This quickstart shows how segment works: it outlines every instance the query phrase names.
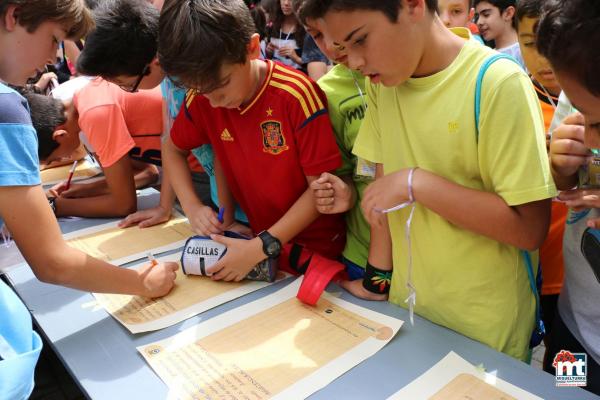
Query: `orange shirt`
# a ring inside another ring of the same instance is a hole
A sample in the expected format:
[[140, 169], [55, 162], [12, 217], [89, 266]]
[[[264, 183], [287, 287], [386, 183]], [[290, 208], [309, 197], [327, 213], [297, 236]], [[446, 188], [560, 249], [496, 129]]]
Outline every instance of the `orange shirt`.
[[162, 120], [162, 96], [159, 88], [131, 93], [124, 91], [117, 86], [100, 78], [96, 78], [76, 93], [73, 99], [75, 107], [79, 114], [79, 125], [96, 154], [102, 167], [109, 167], [127, 154], [133, 159], [161, 166], [161, 153], [160, 148], [163, 125]]
[[[563, 237], [568, 209], [563, 203], [552, 201], [551, 221], [548, 235], [540, 249], [540, 260], [542, 271], [542, 295], [560, 294], [564, 274], [563, 251]], [[543, 115], [546, 132], [549, 130], [554, 113], [554, 107], [550, 100], [557, 104], [558, 98], [550, 95], [550, 99], [545, 92], [537, 82], [532, 80], [539, 100]]]

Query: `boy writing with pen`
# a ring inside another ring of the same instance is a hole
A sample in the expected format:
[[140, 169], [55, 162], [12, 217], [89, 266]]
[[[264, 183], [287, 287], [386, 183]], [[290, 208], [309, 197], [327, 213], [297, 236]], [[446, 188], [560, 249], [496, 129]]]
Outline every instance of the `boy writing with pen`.
[[[248, 217], [251, 229], [258, 236], [246, 241], [212, 234], [212, 239], [227, 246], [227, 253], [212, 267], [213, 279], [240, 280], [261, 260], [278, 258], [285, 243], [294, 243], [323, 256], [335, 259], [344, 247], [344, 223], [342, 215], [322, 215], [316, 210], [309, 184], [324, 172], [331, 171], [340, 166], [341, 160], [325, 107], [326, 101], [320, 89], [303, 74], [272, 62], [259, 60], [260, 49], [259, 36], [255, 33], [250, 13], [243, 1], [190, 2], [181, 0], [167, 0], [164, 5], [159, 24], [159, 61], [165, 72], [191, 89], [163, 148], [165, 170], [190, 221], [196, 221], [202, 206], [195, 194], [185, 161], [188, 151], [205, 143], [211, 143], [223, 169], [232, 196], [218, 196], [224, 209], [224, 226], [232, 221], [232, 197], [238, 202]], [[197, 233], [208, 234], [201, 224], [192, 222]], [[286, 257], [280, 257], [280, 266], [288, 261]], [[199, 24], [205, 20], [210, 20], [211, 24]]]

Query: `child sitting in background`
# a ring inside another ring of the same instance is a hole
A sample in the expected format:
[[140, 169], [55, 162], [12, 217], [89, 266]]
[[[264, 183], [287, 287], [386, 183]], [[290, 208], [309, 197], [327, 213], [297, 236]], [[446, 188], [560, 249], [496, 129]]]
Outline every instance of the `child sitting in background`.
[[509, 55], [519, 62], [522, 67], [525, 68], [524, 62], [520, 50], [516, 29], [515, 15], [516, 5], [516, 0], [474, 0], [474, 4], [476, 13], [477, 25], [481, 36], [487, 42], [493, 41], [496, 50]]

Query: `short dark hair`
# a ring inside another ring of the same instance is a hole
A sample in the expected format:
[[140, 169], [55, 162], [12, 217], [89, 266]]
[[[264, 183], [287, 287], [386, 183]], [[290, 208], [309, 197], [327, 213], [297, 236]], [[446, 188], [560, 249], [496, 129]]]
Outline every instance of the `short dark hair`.
[[167, 75], [175, 77], [187, 86], [198, 89], [202, 92], [209, 92], [221, 84], [220, 68], [226, 64], [244, 64], [247, 59], [247, 48], [252, 36], [256, 31], [249, 9], [242, 0], [166, 0], [160, 16], [158, 49], [159, 62]]
[[53, 134], [58, 126], [62, 125], [66, 122], [65, 109], [64, 104], [59, 100], [51, 97], [30, 92], [22, 93], [28, 102], [33, 126], [36, 132], [38, 139], [38, 155], [40, 160], [45, 160], [59, 145], [53, 138]]
[[66, 32], [66, 38], [76, 40], [84, 36], [93, 26], [93, 20], [90, 13], [83, 0], [0, 0], [0, 16], [4, 17], [6, 13], [6, 9], [11, 5], [17, 6], [19, 11], [18, 16], [18, 23], [30, 32], [35, 31], [43, 22], [50, 21], [59, 23]]
[[87, 37], [84, 48], [77, 61], [77, 71], [86, 75], [113, 78], [120, 75], [129, 76], [139, 75], [147, 64], [156, 56], [158, 36], [159, 12], [153, 5], [146, 0], [105, 0], [99, 2], [93, 13], [96, 23], [96, 27]]
[[538, 24], [537, 37], [536, 41], [539, 52], [549, 60], [554, 70], [572, 75], [575, 80], [579, 82], [591, 93], [596, 96], [600, 96], [600, 75], [597, 70], [600, 63], [600, 48], [596, 45], [589, 45], [600, 41], [600, 2], [580, 0], [547, 0], [544, 6], [542, 16]]
[[[374, 10], [384, 13], [391, 22], [395, 23], [402, 6], [401, 0], [293, 0], [293, 8], [300, 21], [305, 25], [307, 19], [313, 19], [322, 18], [327, 12], [332, 11]], [[425, 0], [428, 9], [432, 12], [437, 12], [437, 0]]]
[[541, 16], [544, 0], [518, 0], [517, 5], [515, 16], [515, 21], [518, 28], [518, 24], [524, 17], [533, 18], [538, 18]]
[[[484, 2], [488, 2], [493, 6], [499, 9], [500, 13], [502, 13], [508, 8], [512, 6], [516, 11], [517, 5], [517, 0], [474, 0], [474, 7], [476, 7], [479, 3]], [[516, 30], [517, 24], [516, 13], [512, 20], [512, 25]]]

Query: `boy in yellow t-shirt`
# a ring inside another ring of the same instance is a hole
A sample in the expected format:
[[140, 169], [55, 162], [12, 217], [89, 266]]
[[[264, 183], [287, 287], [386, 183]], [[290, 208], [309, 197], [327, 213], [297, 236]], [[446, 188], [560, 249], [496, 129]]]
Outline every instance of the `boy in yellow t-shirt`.
[[[434, 0], [343, 0], [331, 0], [325, 5], [316, 0], [303, 0], [303, 17], [322, 18], [332, 43], [347, 49], [348, 65], [371, 78], [367, 88], [368, 109], [353, 150], [359, 157], [376, 163], [376, 181], [367, 188], [362, 203], [363, 212], [371, 225], [385, 223], [382, 215], [387, 215], [391, 234], [394, 270], [389, 300], [402, 306], [414, 287], [416, 291], [415, 311], [426, 318], [523, 360], [527, 358], [536, 305], [521, 249], [536, 250], [544, 240], [549, 224], [550, 199], [556, 192], [550, 173], [544, 141], [542, 120], [529, 77], [511, 60], [499, 60], [490, 66], [483, 80], [479, 136], [475, 125], [474, 104], [476, 78], [481, 65], [494, 52], [472, 41], [463, 39], [446, 29], [436, 14]], [[416, 207], [410, 228], [411, 248], [404, 232], [411, 207], [384, 214], [380, 212], [412, 199]], [[531, 265], [537, 265], [536, 256]]]

